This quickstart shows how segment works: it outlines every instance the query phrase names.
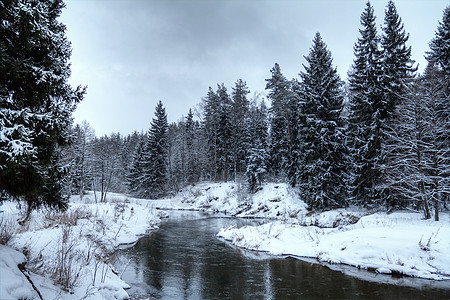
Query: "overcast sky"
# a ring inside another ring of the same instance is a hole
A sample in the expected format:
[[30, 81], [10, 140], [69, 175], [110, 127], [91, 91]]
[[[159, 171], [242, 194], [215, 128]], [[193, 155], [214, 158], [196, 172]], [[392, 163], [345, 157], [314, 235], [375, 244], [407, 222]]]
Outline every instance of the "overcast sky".
[[[76, 86], [80, 84], [88, 86], [87, 95], [74, 114], [75, 122], [88, 121], [95, 130], [98, 136], [115, 132], [128, 134], [135, 130], [147, 130], [154, 115], [156, 101], [163, 100], [170, 122], [178, 121], [192, 107], [196, 106], [206, 94], [209, 86], [216, 88], [218, 83], [225, 83], [230, 93], [237, 79], [245, 80], [251, 92], [250, 97], [256, 92], [264, 92], [266, 79], [270, 77], [270, 70], [277, 61], [287, 79], [297, 78], [311, 46], [314, 35], [319, 30], [332, 55], [342, 79], [346, 79], [346, 75], [353, 61], [353, 47], [359, 35], [360, 16], [365, 7], [366, 0], [284, 0], [274, 1], [252, 0], [122, 0], [67, 0], [61, 20], [67, 27], [67, 35], [73, 46], [71, 83]], [[425, 63], [423, 56], [442, 16], [447, 0], [398, 0], [394, 2], [410, 37], [409, 42], [414, 60], [419, 63], [419, 70], [423, 70]], [[387, 0], [372, 0], [380, 34]]]

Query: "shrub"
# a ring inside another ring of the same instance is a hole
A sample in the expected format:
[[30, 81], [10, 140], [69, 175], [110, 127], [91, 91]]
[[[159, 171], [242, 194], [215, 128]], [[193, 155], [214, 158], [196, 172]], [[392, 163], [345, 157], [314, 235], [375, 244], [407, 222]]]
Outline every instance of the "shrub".
[[0, 227], [1, 227], [0, 232], [0, 244], [5, 245], [7, 245], [9, 241], [13, 238], [16, 232], [17, 227], [17, 223], [11, 218], [7, 218], [3, 213], [1, 214]]

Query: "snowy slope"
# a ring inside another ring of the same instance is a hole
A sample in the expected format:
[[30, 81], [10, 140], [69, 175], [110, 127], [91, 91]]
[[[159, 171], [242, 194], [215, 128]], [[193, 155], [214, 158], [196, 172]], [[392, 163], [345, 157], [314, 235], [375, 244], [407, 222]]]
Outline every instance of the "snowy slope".
[[163, 209], [188, 209], [201, 210], [211, 212], [219, 212], [238, 217], [245, 217], [268, 218], [279, 219], [294, 218], [307, 212], [305, 202], [298, 200], [295, 189], [291, 188], [288, 184], [280, 183], [266, 183], [259, 191], [254, 194], [248, 194], [245, 187], [233, 182], [219, 183], [205, 182], [189, 186], [183, 189], [173, 198], [151, 201], [151, 205], [156, 208]]
[[30, 283], [19, 269], [18, 265], [25, 263], [26, 258], [23, 254], [8, 247], [1, 245], [0, 246], [0, 299], [32, 299], [38, 297], [37, 293], [34, 290]]
[[[27, 267], [30, 271], [30, 278], [45, 299], [54, 299], [60, 297], [64, 299], [124, 299], [128, 297], [125, 289], [130, 287], [119, 278], [121, 270], [114, 270], [109, 261], [111, 255], [118, 247], [136, 242], [140, 236], [155, 228], [160, 221], [155, 210], [147, 206], [145, 202], [137, 203], [131, 198], [116, 194], [109, 194], [107, 203], [94, 203], [93, 193], [89, 193], [81, 202], [78, 197], [72, 197], [69, 209], [63, 214], [42, 210], [33, 212], [31, 219], [26, 225], [20, 228], [18, 232], [8, 244], [14, 248], [22, 250], [26, 256], [8, 247], [2, 246], [0, 250], [1, 263], [0, 282], [0, 299], [8, 298], [17, 299], [21, 297], [32, 299], [38, 299], [35, 291], [17, 267], [18, 264], [27, 261]], [[14, 202], [7, 202], [2, 205], [3, 218], [18, 219], [20, 211]], [[66, 277], [66, 282], [72, 283], [66, 289], [62, 286]], [[71, 273], [71, 277], [64, 276], [65, 272]]]

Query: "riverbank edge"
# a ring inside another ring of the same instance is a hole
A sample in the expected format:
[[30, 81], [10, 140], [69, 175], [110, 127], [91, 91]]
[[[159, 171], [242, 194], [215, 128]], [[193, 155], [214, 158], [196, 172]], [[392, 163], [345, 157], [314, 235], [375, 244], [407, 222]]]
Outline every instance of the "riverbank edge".
[[[402, 249], [398, 249], [397, 261], [389, 261], [389, 255], [396, 252], [394, 248], [389, 249], [389, 245], [384, 248], [387, 259], [382, 260], [378, 257], [372, 255], [373, 250], [366, 251], [353, 246], [354, 253], [347, 251], [353, 257], [349, 259], [343, 259], [344, 255], [336, 255], [337, 252], [346, 250], [353, 243], [357, 243], [358, 236], [351, 235], [352, 230], [364, 232], [364, 226], [359, 221], [354, 224], [331, 228], [277, 221], [258, 226], [246, 226], [241, 228], [227, 227], [219, 231], [217, 237], [237, 247], [248, 250], [266, 253], [280, 257], [306, 258], [316, 260], [319, 264], [332, 265], [346, 265], [360, 270], [364, 270], [382, 275], [395, 276], [400, 276], [430, 280], [450, 282], [450, 238], [449, 213], [442, 214], [444, 220], [433, 226], [433, 221], [419, 220], [430, 229], [423, 231], [428, 233], [407, 236], [402, 240], [409, 239], [408, 243], [404, 247], [415, 245], [418, 254], [414, 253], [402, 254]], [[391, 224], [370, 228], [366, 231], [371, 235], [376, 231], [385, 232], [375, 236], [371, 244], [367, 241], [359, 242], [369, 248], [373, 247], [379, 249], [383, 241], [391, 243], [396, 231], [401, 233], [405, 224], [396, 224], [394, 220]], [[362, 221], [372, 218], [377, 218], [381, 216], [390, 217], [385, 213], [375, 213], [362, 217]], [[409, 268], [405, 258], [409, 256], [416, 262], [422, 262], [418, 266]], [[421, 256], [429, 256], [429, 262], [435, 259], [439, 261], [432, 266]], [[410, 213], [398, 212], [399, 218]], [[271, 224], [277, 224], [271, 229], [266, 228]], [[359, 256], [367, 255], [366, 260], [362, 260]], [[355, 254], [355, 249], [360, 250], [361, 253]], [[409, 230], [418, 230], [414, 226]], [[437, 272], [439, 266], [443, 267]], [[344, 235], [351, 236], [347, 239]], [[387, 218], [380, 222], [386, 222]]]
[[[71, 300], [80, 299], [128, 299], [129, 295], [125, 291], [131, 287], [120, 278], [120, 272], [116, 270], [110, 262], [117, 252], [134, 246], [143, 237], [149, 235], [157, 229], [161, 220], [158, 216], [158, 212], [145, 203], [127, 196], [118, 194], [110, 194], [106, 203], [95, 203], [90, 192], [80, 200], [78, 195], [71, 198], [69, 209], [63, 213], [52, 213], [42, 210], [33, 212], [29, 222], [24, 228], [20, 228], [7, 245], [0, 248], [1, 252], [9, 253], [9, 257], [13, 257], [17, 264], [1, 261], [0, 299], [54, 299], [59, 298]], [[79, 257], [75, 259], [73, 269], [77, 272], [73, 274], [76, 285], [68, 290], [49, 275], [55, 267], [55, 262], [60, 258], [54, 250], [59, 249], [58, 244], [65, 229], [70, 227], [71, 237], [78, 242], [69, 245], [79, 254], [84, 251], [81, 255], [91, 255], [90, 261], [86, 261]], [[8, 224], [14, 227], [20, 213], [16, 203], [2, 203], [2, 220], [12, 220]], [[65, 224], [64, 222], [70, 223], [74, 214], [76, 214], [75, 224]], [[101, 250], [89, 252], [95, 243], [96, 248]], [[98, 255], [98, 259], [93, 257]]]

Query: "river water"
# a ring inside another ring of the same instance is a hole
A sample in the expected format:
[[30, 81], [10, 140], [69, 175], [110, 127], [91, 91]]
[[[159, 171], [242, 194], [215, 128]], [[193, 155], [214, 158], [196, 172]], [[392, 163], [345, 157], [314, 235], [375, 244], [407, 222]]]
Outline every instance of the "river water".
[[241, 250], [214, 236], [221, 228], [231, 224], [239, 226], [256, 225], [261, 221], [227, 218], [196, 212], [184, 212], [174, 211], [169, 213], [169, 218], [161, 223], [160, 229], [145, 237], [141, 238], [135, 246], [118, 252], [115, 263], [116, 270], [123, 273], [122, 278], [133, 287], [128, 292], [135, 299], [148, 299], [149, 296], [158, 299], [450, 299], [450, 282], [438, 282], [404, 277], [396, 278], [391, 276], [372, 273], [352, 267], [337, 265], [324, 266], [313, 260], [309, 261], [272, 256], [258, 252]]

